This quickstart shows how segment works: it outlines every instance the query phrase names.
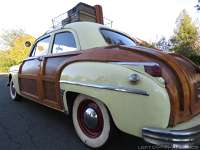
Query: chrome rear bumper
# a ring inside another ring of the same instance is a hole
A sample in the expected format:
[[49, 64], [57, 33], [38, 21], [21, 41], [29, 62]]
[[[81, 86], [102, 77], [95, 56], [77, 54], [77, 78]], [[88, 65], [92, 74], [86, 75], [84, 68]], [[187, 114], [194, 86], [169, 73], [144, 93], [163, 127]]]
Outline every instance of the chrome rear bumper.
[[168, 129], [150, 128], [143, 128], [142, 131], [142, 136], [144, 140], [150, 143], [161, 146], [162, 147], [169, 148], [188, 149], [200, 149], [200, 125], [199, 125], [192, 128], [183, 130], [172, 130]]

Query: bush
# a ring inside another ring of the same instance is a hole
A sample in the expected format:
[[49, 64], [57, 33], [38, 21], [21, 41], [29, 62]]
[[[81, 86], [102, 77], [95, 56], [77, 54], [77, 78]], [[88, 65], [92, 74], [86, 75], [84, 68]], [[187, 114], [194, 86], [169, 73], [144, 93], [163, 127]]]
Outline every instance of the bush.
[[193, 54], [193, 55], [188, 56], [189, 59], [195, 63], [195, 64], [200, 65], [200, 56], [198, 55]]

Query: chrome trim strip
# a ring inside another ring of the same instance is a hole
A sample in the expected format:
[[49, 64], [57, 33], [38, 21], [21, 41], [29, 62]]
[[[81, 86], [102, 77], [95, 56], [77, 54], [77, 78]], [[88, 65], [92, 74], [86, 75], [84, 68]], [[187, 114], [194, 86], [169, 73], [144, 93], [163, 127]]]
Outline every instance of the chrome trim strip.
[[79, 82], [71, 81], [60, 80], [60, 83], [65, 83], [70, 84], [83, 86], [95, 88], [104, 89], [117, 91], [122, 92], [137, 94], [146, 96], [150, 96], [149, 95], [145, 90], [132, 88], [121, 87], [117, 86], [109, 85], [104, 84], [106, 85], [95, 84], [87, 83], [83, 83]]
[[151, 66], [159, 66], [159, 64], [154, 62], [112, 62], [110, 63], [122, 65], [127, 65], [140, 66], [146, 66], [144, 65]]
[[9, 71], [9, 73], [18, 73], [20, 71], [18, 70], [13, 70]]

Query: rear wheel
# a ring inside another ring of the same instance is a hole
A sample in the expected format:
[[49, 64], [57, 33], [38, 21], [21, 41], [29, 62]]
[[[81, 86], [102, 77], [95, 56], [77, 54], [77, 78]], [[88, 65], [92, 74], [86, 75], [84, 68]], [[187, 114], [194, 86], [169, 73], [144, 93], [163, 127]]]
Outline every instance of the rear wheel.
[[9, 87], [10, 91], [10, 96], [13, 101], [19, 101], [20, 100], [20, 96], [16, 91], [15, 85], [14, 84], [12, 80], [13, 79], [11, 79]]
[[75, 100], [73, 105], [73, 109], [72, 113], [73, 123], [77, 134], [83, 143], [84, 143], [88, 146], [94, 148], [98, 148], [103, 146], [107, 142], [108, 142], [112, 134], [112, 128], [113, 126], [108, 112], [104, 104], [101, 102], [91, 97], [84, 95], [79, 95]]

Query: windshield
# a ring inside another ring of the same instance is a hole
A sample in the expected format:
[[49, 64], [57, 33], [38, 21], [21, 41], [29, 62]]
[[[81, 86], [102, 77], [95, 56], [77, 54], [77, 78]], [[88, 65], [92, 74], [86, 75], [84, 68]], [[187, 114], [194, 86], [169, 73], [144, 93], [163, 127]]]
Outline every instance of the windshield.
[[134, 41], [125, 35], [121, 33], [107, 29], [100, 29], [101, 33], [103, 36], [106, 42], [110, 45], [123, 45], [131, 47], [135, 46], [137, 44]]

